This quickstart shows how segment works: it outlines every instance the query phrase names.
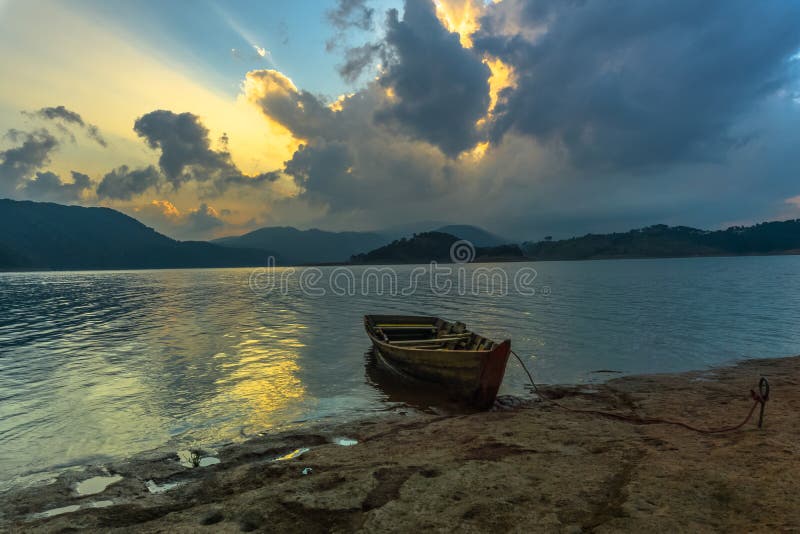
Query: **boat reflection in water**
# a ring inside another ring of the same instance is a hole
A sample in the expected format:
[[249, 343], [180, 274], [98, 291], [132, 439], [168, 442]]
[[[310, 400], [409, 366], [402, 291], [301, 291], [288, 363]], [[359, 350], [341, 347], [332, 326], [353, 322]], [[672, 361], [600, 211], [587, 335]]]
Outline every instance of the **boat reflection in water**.
[[364, 354], [365, 364], [365, 381], [384, 395], [387, 403], [404, 405], [422, 412], [444, 415], [468, 413], [479, 411], [478, 409], [462, 400], [454, 399], [445, 388], [435, 386], [430, 383], [412, 377], [395, 368], [372, 347]]

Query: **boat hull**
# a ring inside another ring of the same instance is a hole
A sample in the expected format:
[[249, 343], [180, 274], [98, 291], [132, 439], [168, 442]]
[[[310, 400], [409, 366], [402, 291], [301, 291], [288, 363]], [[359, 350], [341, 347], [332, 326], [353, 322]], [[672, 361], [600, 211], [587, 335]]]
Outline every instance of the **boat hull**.
[[510, 340], [495, 345], [489, 350], [459, 350], [408, 348], [397, 346], [380, 339], [367, 322], [367, 332], [379, 357], [384, 359], [390, 366], [403, 373], [432, 385], [446, 389], [450, 396], [480, 409], [487, 409], [492, 406], [502, 381], [510, 351]]

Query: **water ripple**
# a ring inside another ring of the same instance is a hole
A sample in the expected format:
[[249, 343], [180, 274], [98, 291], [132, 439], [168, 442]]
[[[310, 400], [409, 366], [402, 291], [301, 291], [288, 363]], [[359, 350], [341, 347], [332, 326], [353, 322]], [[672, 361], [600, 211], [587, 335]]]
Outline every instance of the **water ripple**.
[[[495, 339], [512, 338], [516, 351], [528, 359], [542, 382], [579, 382], [597, 379], [591, 372], [603, 368], [627, 373], [673, 371], [716, 365], [740, 358], [780, 356], [800, 353], [800, 257], [770, 257], [537, 263], [536, 285], [551, 291], [532, 296], [477, 294], [438, 296], [424, 285], [411, 297], [377, 294], [308, 298], [294, 285], [287, 294], [256, 295], [249, 289], [247, 269], [0, 274], [0, 476], [2, 485], [84, 461], [89, 450], [92, 457], [119, 457], [172, 442], [187, 446], [236, 439], [241, 434], [329, 416], [347, 417], [385, 408], [385, 396], [366, 381], [363, 355], [369, 344], [361, 328], [364, 313], [430, 314], [461, 320], [477, 331]], [[502, 392], [521, 392], [524, 376], [511, 362]], [[401, 288], [412, 267], [400, 267]], [[511, 275], [521, 264], [502, 265]]]

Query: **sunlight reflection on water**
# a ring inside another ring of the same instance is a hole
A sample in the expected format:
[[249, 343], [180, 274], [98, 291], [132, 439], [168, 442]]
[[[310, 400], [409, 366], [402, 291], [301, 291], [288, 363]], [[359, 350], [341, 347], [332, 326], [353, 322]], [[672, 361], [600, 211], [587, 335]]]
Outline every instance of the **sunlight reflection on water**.
[[[551, 288], [551, 295], [453, 295], [441, 298], [423, 288], [412, 296], [389, 295], [306, 297], [294, 287], [288, 294], [255, 295], [248, 286], [249, 269], [0, 274], [0, 489], [13, 480], [44, 478], [67, 466], [104, 462], [170, 443], [175, 449], [234, 440], [268, 429], [284, 428], [323, 418], [351, 418], [392, 405], [392, 393], [371, 386], [363, 364], [368, 342], [361, 326], [364, 313], [431, 314], [464, 321], [476, 331], [494, 339], [512, 338], [515, 350], [526, 359], [541, 382], [591, 382], [619, 375], [593, 372], [605, 369], [625, 373], [674, 371], [711, 366], [746, 357], [781, 356], [800, 352], [800, 256], [537, 263], [537, 284]], [[511, 362], [501, 393], [522, 393], [524, 376]], [[402, 278], [412, 270], [407, 266], [397, 268]], [[501, 267], [512, 273], [520, 264], [506, 264]]]

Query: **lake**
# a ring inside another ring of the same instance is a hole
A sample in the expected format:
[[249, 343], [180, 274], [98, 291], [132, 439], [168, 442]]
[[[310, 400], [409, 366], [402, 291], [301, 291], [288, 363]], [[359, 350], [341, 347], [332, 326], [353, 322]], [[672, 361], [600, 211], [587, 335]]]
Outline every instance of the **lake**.
[[[429, 267], [353, 268], [239, 269], [18, 273], [0, 275], [0, 489], [45, 478], [61, 469], [118, 458], [160, 446], [214, 445], [268, 429], [281, 429], [324, 419], [345, 420], [396, 407], [385, 391], [371, 383], [364, 361], [369, 345], [361, 320], [365, 313], [429, 314], [466, 322], [471, 329], [497, 340], [508, 338], [541, 383], [590, 382], [616, 376], [594, 371], [611, 370], [623, 373], [665, 372], [707, 368], [744, 358], [785, 356], [800, 353], [800, 256], [757, 257], [451, 265], [454, 270], [433, 281]], [[512, 358], [501, 393], [524, 394], [524, 374]]]

